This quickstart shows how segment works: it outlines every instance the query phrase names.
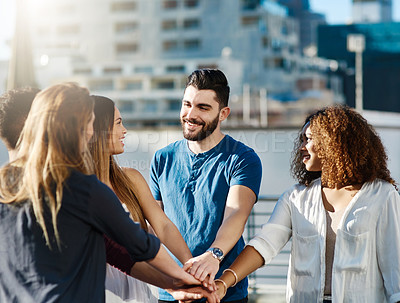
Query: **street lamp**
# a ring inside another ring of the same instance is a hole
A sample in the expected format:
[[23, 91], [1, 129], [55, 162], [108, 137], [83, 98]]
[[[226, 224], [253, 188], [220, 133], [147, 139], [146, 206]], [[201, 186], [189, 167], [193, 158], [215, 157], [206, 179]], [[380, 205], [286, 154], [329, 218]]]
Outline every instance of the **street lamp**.
[[351, 52], [356, 52], [355, 73], [355, 82], [356, 86], [355, 91], [355, 98], [356, 110], [360, 112], [363, 110], [363, 75], [362, 58], [362, 54], [365, 49], [365, 36], [361, 34], [348, 34], [347, 37], [347, 50]]

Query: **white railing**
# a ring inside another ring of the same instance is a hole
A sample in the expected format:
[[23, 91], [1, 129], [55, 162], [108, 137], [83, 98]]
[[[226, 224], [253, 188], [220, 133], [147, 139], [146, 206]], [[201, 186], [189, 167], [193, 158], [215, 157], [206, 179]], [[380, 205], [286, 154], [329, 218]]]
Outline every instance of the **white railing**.
[[[274, 292], [283, 295], [285, 291], [291, 245], [291, 241], [290, 241], [275, 258], [267, 266], [260, 268], [250, 275], [249, 276], [249, 291], [250, 295], [257, 295], [268, 292], [269, 293]], [[275, 196], [260, 196], [258, 201], [253, 208], [245, 228], [244, 235], [246, 243], [261, 229], [262, 224], [266, 223], [270, 217], [277, 201], [279, 197]]]

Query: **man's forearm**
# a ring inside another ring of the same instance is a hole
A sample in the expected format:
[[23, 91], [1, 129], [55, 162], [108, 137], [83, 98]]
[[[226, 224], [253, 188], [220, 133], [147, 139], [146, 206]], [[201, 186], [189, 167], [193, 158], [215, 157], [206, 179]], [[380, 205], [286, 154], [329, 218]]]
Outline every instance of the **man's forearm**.
[[218, 247], [223, 251], [225, 255], [231, 250], [243, 234], [244, 228], [247, 221], [248, 216], [246, 212], [237, 211], [230, 214], [223, 222], [218, 232], [214, 241], [211, 245], [211, 247]]
[[237, 242], [242, 235], [246, 223], [256, 200], [256, 196], [250, 188], [240, 185], [235, 185], [230, 188], [227, 198], [224, 215], [224, 219], [212, 244], [213, 247], [218, 247], [223, 250], [224, 254], [227, 254]]

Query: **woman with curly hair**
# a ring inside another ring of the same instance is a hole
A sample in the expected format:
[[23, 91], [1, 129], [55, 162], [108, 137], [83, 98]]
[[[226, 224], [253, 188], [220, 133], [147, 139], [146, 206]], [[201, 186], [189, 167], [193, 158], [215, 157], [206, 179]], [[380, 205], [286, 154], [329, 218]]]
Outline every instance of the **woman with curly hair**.
[[371, 125], [359, 114], [354, 110], [343, 106], [331, 106], [317, 112], [307, 118], [294, 148], [292, 163], [292, 174], [300, 182], [287, 191], [280, 197], [270, 218], [256, 237], [251, 240], [229, 269], [216, 282], [218, 286], [218, 296], [222, 297], [228, 288], [258, 268], [267, 264], [274, 258], [291, 238], [292, 242], [286, 296], [288, 302], [353, 302], [368, 303], [400, 301], [400, 196], [387, 168], [387, 156], [381, 140]]

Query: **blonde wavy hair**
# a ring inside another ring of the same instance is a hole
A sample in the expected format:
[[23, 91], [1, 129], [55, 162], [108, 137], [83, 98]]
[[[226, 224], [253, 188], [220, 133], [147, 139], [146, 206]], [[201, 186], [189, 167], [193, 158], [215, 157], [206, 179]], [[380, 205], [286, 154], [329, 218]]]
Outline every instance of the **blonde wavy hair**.
[[292, 174], [301, 184], [309, 185], [313, 179], [321, 177], [322, 185], [329, 188], [334, 188], [337, 186], [343, 186], [359, 184], [366, 182], [372, 181], [378, 178], [386, 181], [392, 184], [397, 188], [393, 180], [387, 167], [387, 154], [380, 138], [373, 127], [356, 111], [350, 107], [339, 105], [324, 108], [309, 116], [306, 120], [303, 127], [309, 122], [313, 136], [313, 140], [318, 156], [321, 160], [322, 166], [321, 172], [311, 172], [307, 171], [302, 161], [300, 149], [302, 141], [300, 133], [295, 145], [292, 155], [292, 162], [291, 166]]
[[77, 170], [85, 174], [92, 173], [92, 160], [88, 151], [86, 139], [87, 126], [93, 116], [93, 100], [90, 96], [88, 90], [73, 83], [66, 83], [52, 86], [38, 93], [33, 102], [17, 145], [17, 159], [3, 167], [0, 171], [0, 189], [1, 203], [12, 203], [28, 201], [32, 206], [35, 217], [43, 231], [47, 245], [51, 248], [51, 243], [48, 228], [49, 222], [45, 219], [44, 212], [49, 210], [51, 214], [51, 223], [57, 245], [60, 250], [61, 246], [57, 225], [57, 216], [62, 204], [63, 190], [65, 182], [73, 169]]
[[116, 162], [115, 158], [109, 153], [112, 133], [114, 125], [115, 104], [111, 99], [101, 96], [93, 96], [95, 103], [94, 109], [95, 115], [94, 130], [94, 134], [90, 142], [89, 147], [94, 163], [94, 167], [95, 173], [99, 180], [105, 183], [110, 182], [113, 190], [121, 202], [125, 204], [129, 211], [133, 220], [140, 223], [141, 227], [147, 231], [147, 226], [142, 209], [136, 195], [137, 189], [131, 180]]

